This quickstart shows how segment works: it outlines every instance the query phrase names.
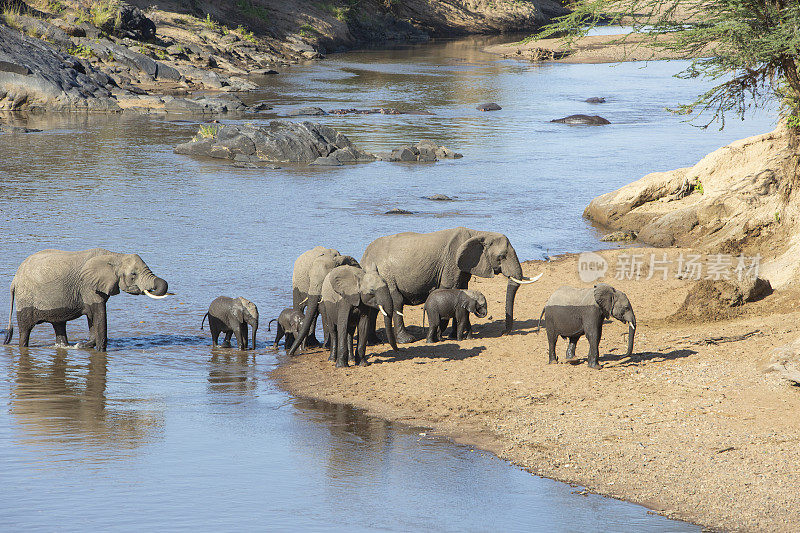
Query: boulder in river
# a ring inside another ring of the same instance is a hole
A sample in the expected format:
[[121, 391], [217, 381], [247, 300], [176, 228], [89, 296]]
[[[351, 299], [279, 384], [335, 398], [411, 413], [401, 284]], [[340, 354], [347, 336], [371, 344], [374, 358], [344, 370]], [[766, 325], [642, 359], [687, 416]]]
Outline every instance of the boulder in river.
[[422, 198], [424, 198], [433, 201], [454, 201], [454, 198], [451, 197], [443, 194], [435, 194], [428, 196]]
[[333, 155], [337, 163], [374, 160], [374, 156], [360, 150], [344, 135], [327, 126], [304, 121], [299, 123], [284, 121], [273, 121], [263, 126], [237, 125], [203, 125], [194, 139], [175, 148], [175, 153], [251, 162], [265, 161], [278, 162], [310, 163]]
[[610, 124], [610, 121], [602, 117], [595, 115], [574, 114], [563, 118], [551, 120], [552, 123], [560, 123], [572, 125], [605, 125]]
[[587, 99], [586, 98], [585, 102], [588, 103], [596, 104], [605, 103], [606, 101], [604, 97], [591, 97]]
[[502, 109], [502, 107], [496, 103], [490, 102], [491, 103], [486, 103], [478, 105], [476, 109], [480, 111], [497, 111]]
[[399, 208], [394, 208], [390, 210], [385, 212], [384, 214], [389, 215], [410, 215], [414, 214], [414, 212]]
[[318, 107], [301, 107], [301, 108], [294, 110], [289, 111], [286, 115], [291, 117], [298, 116], [323, 116], [328, 114], [324, 110]]

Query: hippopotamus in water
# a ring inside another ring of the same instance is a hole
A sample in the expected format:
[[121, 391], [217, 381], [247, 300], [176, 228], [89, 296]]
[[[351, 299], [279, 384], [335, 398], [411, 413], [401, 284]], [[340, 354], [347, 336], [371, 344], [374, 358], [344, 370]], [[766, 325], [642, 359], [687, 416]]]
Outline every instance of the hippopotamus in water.
[[596, 115], [592, 116], [581, 114], [575, 114], [563, 118], [551, 120], [552, 123], [560, 123], [574, 125], [605, 125], [610, 124], [610, 121], [602, 117]]

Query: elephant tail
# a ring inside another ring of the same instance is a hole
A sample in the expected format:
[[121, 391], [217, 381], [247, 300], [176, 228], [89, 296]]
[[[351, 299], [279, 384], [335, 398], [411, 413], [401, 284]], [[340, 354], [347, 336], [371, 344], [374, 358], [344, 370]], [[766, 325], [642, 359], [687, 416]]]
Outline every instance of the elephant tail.
[[268, 331], [272, 331], [270, 330], [271, 324], [272, 322], [276, 322], [277, 320], [278, 319], [273, 319], [268, 322]]
[[15, 296], [15, 289], [12, 283], [12, 285], [10, 293], [11, 297], [11, 302], [9, 316], [8, 328], [5, 333], [3, 344], [9, 344], [12, 339], [14, 330], [13, 325], [13, 315]]
[[201, 330], [203, 330], [204, 323], [207, 316], [208, 318], [209, 314], [210, 313], [206, 313], [203, 318], [201, 322]]
[[541, 330], [542, 319], [545, 313], [546, 307], [543, 307], [541, 314], [537, 323], [537, 326], [535, 331], [538, 335], [540, 328]]

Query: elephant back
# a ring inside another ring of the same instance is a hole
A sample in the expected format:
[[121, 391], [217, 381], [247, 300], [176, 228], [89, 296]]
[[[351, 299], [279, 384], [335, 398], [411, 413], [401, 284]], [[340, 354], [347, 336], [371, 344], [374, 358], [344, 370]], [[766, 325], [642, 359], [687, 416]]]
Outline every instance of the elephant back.
[[100, 248], [96, 249], [74, 252], [51, 249], [41, 251], [31, 255], [20, 264], [12, 282], [17, 302], [17, 308], [34, 307], [41, 310], [72, 308], [80, 304], [81, 269], [86, 260], [104, 253], [112, 253]]
[[578, 288], [567, 286], [562, 286], [552, 293], [544, 306], [586, 306], [597, 305], [594, 295], [594, 288]]

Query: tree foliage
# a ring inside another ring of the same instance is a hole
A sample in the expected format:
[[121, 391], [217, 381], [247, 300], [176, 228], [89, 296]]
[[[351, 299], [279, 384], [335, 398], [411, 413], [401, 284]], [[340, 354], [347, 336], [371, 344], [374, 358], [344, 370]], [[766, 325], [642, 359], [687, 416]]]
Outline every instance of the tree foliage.
[[[640, 45], [668, 51], [692, 60], [689, 66], [677, 76], [684, 78], [707, 78], [717, 82], [714, 87], [699, 96], [694, 103], [681, 105], [679, 111], [712, 114], [706, 125], [717, 121], [724, 127], [725, 113], [734, 112], [741, 117], [750, 106], [763, 104], [767, 100], [778, 97], [783, 104], [789, 125], [800, 128], [800, 0], [577, 0], [571, 7], [572, 13], [545, 27], [535, 38], [559, 36], [569, 43], [600, 24], [620, 24], [633, 27], [633, 33], [645, 36]], [[618, 39], [624, 42], [628, 37], [624, 36]]]

